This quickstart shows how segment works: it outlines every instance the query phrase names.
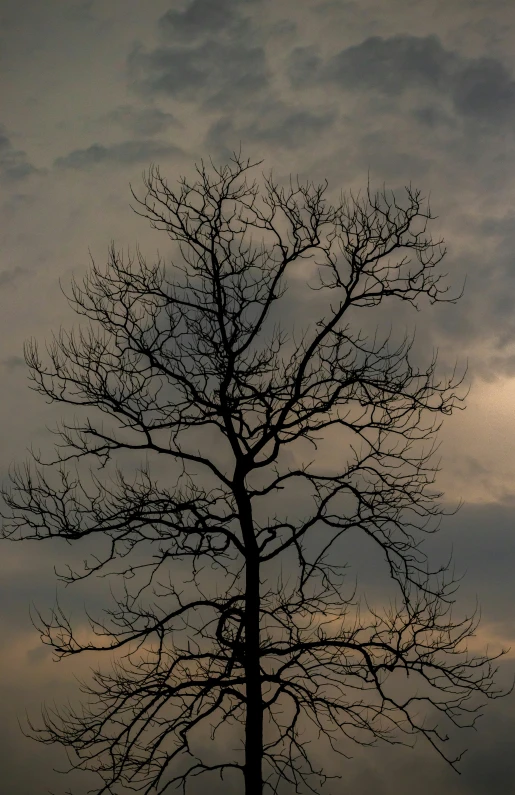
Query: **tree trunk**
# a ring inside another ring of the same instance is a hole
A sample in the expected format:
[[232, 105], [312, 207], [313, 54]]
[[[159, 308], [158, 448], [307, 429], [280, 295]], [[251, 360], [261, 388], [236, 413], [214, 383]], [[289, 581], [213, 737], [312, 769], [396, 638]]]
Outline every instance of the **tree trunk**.
[[247, 557], [246, 574], [245, 626], [245, 670], [247, 703], [245, 733], [245, 795], [261, 795], [263, 787], [262, 776], [263, 734], [263, 717], [260, 662], [259, 654], [260, 650], [259, 577], [259, 562], [256, 555]]
[[260, 664], [260, 576], [259, 553], [253, 526], [251, 502], [243, 486], [238, 502], [242, 533], [246, 551], [245, 611], [244, 624], [245, 635], [244, 650], [244, 662], [246, 686], [245, 757], [244, 777], [245, 783], [245, 795], [262, 795], [263, 789], [262, 767], [263, 751], [263, 713]]

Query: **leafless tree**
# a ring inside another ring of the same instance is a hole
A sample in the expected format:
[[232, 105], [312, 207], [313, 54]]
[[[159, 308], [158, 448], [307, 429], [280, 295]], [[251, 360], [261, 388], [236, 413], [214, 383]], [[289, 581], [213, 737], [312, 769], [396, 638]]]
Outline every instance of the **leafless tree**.
[[[34, 341], [25, 350], [34, 389], [51, 401], [72, 405], [86, 417], [61, 423], [54, 461], [35, 459], [13, 470], [5, 495], [4, 538], [94, 540], [85, 565], [58, 575], [69, 584], [95, 576], [113, 577], [113, 603], [102, 615], [89, 616], [89, 631], [73, 626], [61, 606], [39, 615], [38, 627], [58, 658], [85, 653], [112, 658], [110, 666], [95, 669], [80, 709], [44, 710], [42, 724], [31, 730], [43, 743], [59, 743], [71, 749], [73, 767], [97, 771], [103, 779], [97, 793], [186, 791], [199, 774], [242, 775], [245, 795], [290, 790], [316, 792], [327, 778], [308, 742], [324, 743], [345, 757], [350, 743], [409, 742], [420, 734], [454, 767], [458, 757], [447, 750], [447, 727], [474, 724], [482, 697], [495, 698], [495, 657], [468, 655], [465, 643], [477, 626], [475, 616], [457, 620], [451, 612], [456, 585], [447, 565], [431, 569], [422, 545], [423, 536], [436, 530], [444, 510], [435, 487], [434, 438], [443, 417], [462, 401], [461, 378], [437, 376], [435, 359], [421, 370], [413, 364], [413, 343], [365, 332], [363, 316], [384, 302], [450, 301], [439, 266], [445, 251], [427, 232], [432, 216], [419, 191], [407, 186], [401, 200], [386, 189], [327, 200], [327, 186], [293, 180], [283, 186], [270, 175], [251, 182], [248, 171], [258, 165], [237, 154], [223, 167], [200, 163], [194, 182], [183, 177], [174, 190], [153, 166], [134, 209], [176, 242], [179, 262], [148, 264], [140, 253], [131, 258], [111, 247], [107, 268], [93, 266], [83, 283], [73, 283], [69, 301], [89, 322], [71, 333], [60, 331], [42, 358]], [[365, 536], [380, 553], [393, 595], [387, 606], [363, 600], [348, 579], [340, 544], [351, 534]], [[315, 293], [303, 331], [288, 328], [287, 277], [306, 280]], [[317, 451], [317, 444], [331, 435], [341, 454], [337, 472]], [[128, 454], [136, 456], [135, 474], [129, 474]]]

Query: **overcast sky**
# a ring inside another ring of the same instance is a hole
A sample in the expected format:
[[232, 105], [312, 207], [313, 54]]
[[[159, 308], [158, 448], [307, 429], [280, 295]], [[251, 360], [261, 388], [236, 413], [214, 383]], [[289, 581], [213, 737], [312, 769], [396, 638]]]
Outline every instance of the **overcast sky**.
[[[421, 188], [439, 217], [435, 228], [447, 241], [446, 271], [459, 290], [466, 276], [465, 296], [456, 306], [432, 308], [391, 321], [417, 325], [420, 355], [439, 347], [443, 363], [468, 360], [470, 392], [467, 410], [446, 421], [442, 434], [442, 483], [450, 503], [463, 498], [466, 506], [443, 526], [442, 547], [453, 545], [459, 571], [467, 571], [462, 593], [465, 605], [477, 595], [484, 609], [480, 641], [513, 646], [501, 676], [515, 669], [515, 194], [515, 9], [512, 0], [151, 0], [0, 0], [0, 199], [2, 215], [0, 258], [0, 366], [3, 372], [0, 408], [0, 470], [5, 474], [10, 461], [23, 459], [28, 444], [45, 444], [55, 411], [28, 390], [21, 348], [26, 337], [47, 338], [51, 330], [74, 321], [58, 286], [86, 269], [90, 253], [101, 263], [111, 240], [124, 249], [138, 243], [150, 260], [167, 240], [130, 211], [129, 182], [138, 190], [143, 170], [154, 160], [172, 181], [204, 155], [221, 162], [241, 142], [247, 155], [261, 157], [280, 179], [291, 172], [318, 180], [328, 178], [334, 193], [371, 184], [398, 188], [410, 182]], [[73, 691], [73, 674], [86, 672], [83, 663], [51, 663], [29, 621], [29, 605], [51, 603], [56, 591], [51, 567], [61, 550], [3, 543], [0, 552], [0, 786], [7, 795], [38, 795], [58, 786], [50, 768], [61, 757], [22, 738], [16, 722], [26, 709]], [[514, 696], [491, 706], [473, 738], [459, 778], [421, 744], [415, 751], [367, 750], [345, 764], [343, 791], [356, 793], [441, 795], [501, 795], [515, 790], [515, 700]]]

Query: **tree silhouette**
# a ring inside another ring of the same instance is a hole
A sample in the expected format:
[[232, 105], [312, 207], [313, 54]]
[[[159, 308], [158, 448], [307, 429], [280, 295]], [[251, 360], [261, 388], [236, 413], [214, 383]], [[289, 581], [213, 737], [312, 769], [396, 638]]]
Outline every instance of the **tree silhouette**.
[[[73, 625], [59, 605], [37, 618], [42, 637], [58, 658], [85, 653], [114, 658], [110, 667], [95, 669], [80, 708], [44, 709], [43, 724], [30, 730], [43, 743], [60, 743], [73, 751], [72, 767], [97, 771], [104, 780], [97, 793], [163, 793], [188, 784], [202, 773], [243, 777], [245, 795], [289, 788], [316, 792], [327, 778], [309, 744], [314, 740], [345, 756], [349, 743], [408, 742], [420, 734], [453, 766], [458, 760], [446, 747], [448, 726], [474, 725], [482, 698], [501, 695], [494, 683], [495, 657], [468, 655], [465, 642], [476, 628], [475, 615], [458, 621], [451, 613], [456, 586], [448, 565], [431, 569], [422, 546], [423, 535], [435, 531], [444, 512], [435, 489], [434, 438], [442, 418], [461, 402], [460, 377], [437, 377], [435, 359], [421, 370], [412, 363], [412, 339], [399, 342], [364, 332], [363, 313], [386, 302], [450, 301], [439, 268], [445, 250], [426, 231], [432, 216], [417, 190], [407, 186], [402, 201], [385, 189], [327, 201], [327, 186], [292, 179], [285, 187], [266, 174], [258, 184], [247, 175], [257, 164], [236, 154], [223, 168], [200, 163], [194, 182], [182, 178], [174, 190], [153, 166], [134, 209], [178, 244], [180, 262], [148, 264], [141, 254], [125, 257], [111, 246], [107, 269], [94, 265], [82, 284], [73, 283], [69, 301], [89, 323], [70, 333], [60, 331], [42, 358], [34, 341], [26, 347], [33, 388], [50, 400], [75, 406], [86, 418], [60, 424], [55, 460], [45, 462], [35, 453], [31, 463], [13, 469], [5, 497], [4, 538], [94, 540], [88, 561], [57, 576], [69, 584], [97, 575], [113, 578], [113, 601], [102, 615], [89, 616], [89, 630]], [[393, 593], [387, 607], [363, 601], [347, 577], [341, 543], [362, 534], [380, 554]], [[316, 300], [303, 330], [288, 329], [287, 278], [304, 276]], [[336, 471], [318, 452], [317, 443], [331, 436], [341, 458]], [[131, 475], [129, 453], [138, 461]]]

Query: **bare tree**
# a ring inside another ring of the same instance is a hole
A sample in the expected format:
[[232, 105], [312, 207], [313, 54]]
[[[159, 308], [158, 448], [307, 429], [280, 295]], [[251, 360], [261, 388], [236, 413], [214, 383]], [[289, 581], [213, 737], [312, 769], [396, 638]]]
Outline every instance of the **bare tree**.
[[[34, 341], [25, 350], [34, 389], [50, 400], [80, 407], [87, 419], [60, 424], [56, 457], [14, 469], [5, 496], [4, 538], [94, 540], [90, 559], [58, 576], [68, 584], [94, 576], [112, 576], [114, 601], [102, 616], [89, 617], [89, 633], [76, 629], [59, 605], [37, 620], [44, 640], [59, 658], [84, 653], [115, 656], [110, 668], [95, 669], [80, 709], [44, 710], [42, 725], [31, 730], [43, 743], [60, 743], [73, 751], [73, 767], [97, 771], [104, 780], [97, 793], [165, 793], [205, 773], [243, 775], [245, 795], [290, 788], [314, 791], [327, 779], [308, 743], [316, 739], [345, 756], [349, 743], [408, 742], [420, 734], [454, 767], [458, 758], [447, 750], [447, 726], [474, 725], [481, 697], [496, 697], [494, 657], [468, 655], [465, 642], [476, 628], [475, 616], [456, 621], [451, 612], [456, 585], [447, 566], [430, 568], [422, 544], [423, 535], [435, 531], [444, 512], [435, 489], [434, 438], [441, 421], [462, 399], [459, 377], [438, 377], [434, 360], [422, 370], [412, 363], [412, 339], [397, 343], [364, 332], [363, 313], [385, 302], [449, 301], [439, 268], [445, 250], [426, 231], [432, 216], [417, 190], [407, 187], [401, 201], [386, 189], [327, 201], [327, 186], [292, 180], [284, 187], [265, 174], [261, 183], [249, 182], [248, 171], [258, 164], [236, 155], [223, 167], [199, 165], [194, 183], [183, 177], [174, 190], [153, 166], [145, 179], [146, 193], [135, 209], [179, 245], [180, 263], [149, 265], [141, 255], [125, 257], [112, 246], [106, 270], [94, 265], [82, 284], [73, 283], [70, 304], [90, 322], [73, 333], [59, 332], [42, 358]], [[379, 551], [394, 595], [386, 607], [361, 600], [347, 578], [340, 543], [352, 533], [365, 535]], [[317, 313], [300, 333], [285, 328], [287, 278], [301, 269], [315, 291]], [[317, 452], [317, 443], [332, 434], [342, 453], [337, 472]], [[138, 470], [129, 476], [128, 453], [136, 456]]]

